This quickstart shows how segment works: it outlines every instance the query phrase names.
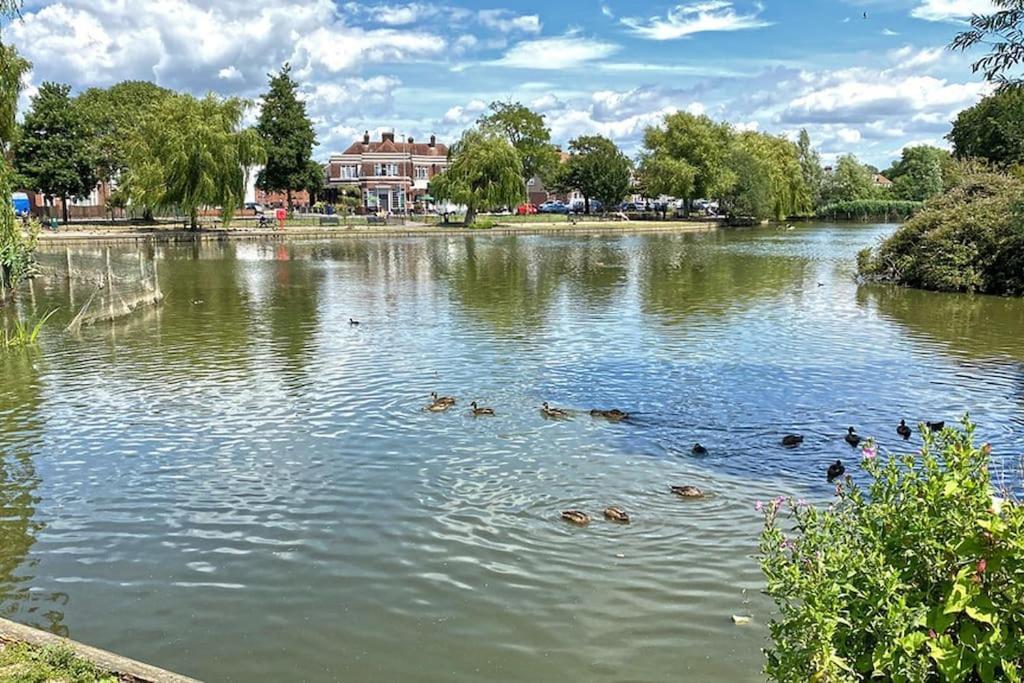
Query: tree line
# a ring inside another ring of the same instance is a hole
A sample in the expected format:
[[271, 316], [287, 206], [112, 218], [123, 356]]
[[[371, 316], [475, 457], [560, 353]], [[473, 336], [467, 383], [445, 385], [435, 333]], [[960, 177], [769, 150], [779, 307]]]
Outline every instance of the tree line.
[[255, 127], [242, 125], [254, 102], [236, 97], [221, 97], [211, 93], [203, 97], [171, 91], [149, 82], [127, 81], [108, 88], [91, 88], [72, 98], [69, 84], [42, 82], [21, 124], [13, 132], [11, 143], [15, 184], [41, 193], [50, 207], [59, 199], [67, 223], [69, 201], [89, 196], [100, 182], [113, 182], [118, 186], [108, 202], [108, 208], [134, 207], [150, 217], [157, 211], [179, 211], [195, 229], [203, 207], [219, 207], [224, 221], [228, 223], [245, 198], [249, 169], [262, 166], [256, 185], [266, 191], [287, 193], [289, 207], [294, 190], [319, 190], [323, 184], [323, 168], [312, 159], [317, 137], [288, 64], [270, 78]]

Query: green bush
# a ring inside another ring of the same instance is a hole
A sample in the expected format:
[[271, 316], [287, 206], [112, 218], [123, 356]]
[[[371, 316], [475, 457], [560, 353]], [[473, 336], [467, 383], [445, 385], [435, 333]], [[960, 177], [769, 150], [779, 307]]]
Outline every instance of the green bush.
[[900, 200], [887, 200], [866, 199], [833, 203], [820, 208], [816, 214], [819, 219], [875, 221], [879, 220], [905, 220], [915, 214], [924, 206], [924, 202]]
[[974, 447], [973, 426], [965, 420], [963, 430], [946, 429], [939, 435], [925, 434], [921, 453], [880, 460], [872, 443], [864, 447], [863, 469], [870, 481], [865, 491], [850, 478], [837, 486], [835, 502], [825, 510], [779, 499], [767, 506], [760, 558], [769, 593], [781, 614], [770, 626], [774, 648], [767, 652], [766, 674], [771, 681], [831, 683], [876, 680], [905, 682], [948, 681], [1020, 681], [1024, 665], [1024, 508], [1019, 501], [995, 497], [990, 474], [990, 446]]
[[494, 228], [497, 223], [495, 220], [488, 218], [477, 218], [468, 228], [476, 230], [489, 230]]
[[1011, 175], [983, 172], [965, 176], [961, 183], [947, 193], [928, 202], [925, 209], [874, 250], [866, 250], [859, 256], [859, 269], [862, 277], [869, 281], [893, 283], [925, 289], [1019, 295], [1024, 294], [1024, 181]]
[[90, 663], [78, 658], [70, 648], [50, 646], [39, 648], [22, 643], [5, 644], [0, 650], [0, 680], [21, 683], [51, 683], [55, 681], [61, 681], [69, 683], [117, 683], [117, 677], [100, 671]]

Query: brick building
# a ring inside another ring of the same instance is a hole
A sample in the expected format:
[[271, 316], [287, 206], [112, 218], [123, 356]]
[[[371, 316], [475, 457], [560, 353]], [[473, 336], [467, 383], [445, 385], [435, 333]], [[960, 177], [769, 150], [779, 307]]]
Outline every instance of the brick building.
[[362, 197], [362, 206], [365, 211], [403, 213], [427, 195], [429, 181], [448, 167], [448, 148], [431, 136], [428, 143], [417, 143], [411, 136], [404, 142], [396, 142], [394, 132], [382, 132], [381, 140], [372, 142], [367, 131], [361, 141], [355, 141], [343, 154], [331, 156], [328, 166], [328, 189], [348, 187], [358, 188]]

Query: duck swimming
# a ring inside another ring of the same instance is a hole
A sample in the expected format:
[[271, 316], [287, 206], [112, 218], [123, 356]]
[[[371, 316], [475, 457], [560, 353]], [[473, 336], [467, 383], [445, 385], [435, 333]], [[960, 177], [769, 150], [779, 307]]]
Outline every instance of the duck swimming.
[[944, 421], [940, 422], [926, 422], [926, 427], [932, 432], [940, 432], [944, 430], [945, 426], [945, 422]]
[[358, 326], [362, 323], [351, 318], [350, 317], [349, 322], [350, 326]]
[[484, 416], [495, 416], [495, 412], [493, 409], [486, 407], [479, 407], [475, 400], [471, 405], [472, 410], [472, 414], [477, 417]]
[[842, 462], [837, 460], [834, 464], [829, 467], [827, 475], [828, 475], [828, 482], [831, 483], [845, 475], [846, 470]]
[[848, 434], [845, 436], [845, 440], [850, 446], [855, 448], [859, 446], [862, 440], [862, 438], [855, 433], [855, 428], [851, 426], [848, 430]]
[[907, 426], [905, 420], [901, 420], [900, 424], [897, 428], [897, 434], [905, 440], [909, 440], [912, 434], [911, 427]]
[[782, 438], [781, 443], [784, 447], [790, 448], [794, 448], [804, 443], [804, 437], [800, 435], [788, 435]]
[[563, 519], [578, 526], [587, 526], [590, 522], [590, 517], [584, 512], [576, 510], [568, 510], [561, 513], [562, 520]]
[[629, 418], [629, 414], [617, 409], [607, 410], [600, 410], [596, 409], [590, 411], [591, 416], [606, 419], [615, 422], [623, 421]]
[[699, 499], [705, 497], [705, 493], [698, 487], [689, 485], [681, 486], [676, 486], [674, 485], [670, 487], [671, 492], [681, 497], [691, 499]]
[[692, 454], [696, 456], [705, 456], [709, 453], [708, 449], [701, 445], [702, 444], [696, 443], [692, 449]]
[[442, 404], [450, 407], [456, 405], [456, 400], [454, 397], [444, 396], [439, 396], [435, 391], [431, 395], [434, 404]]
[[623, 524], [630, 524], [630, 519], [629, 514], [617, 506], [612, 506], [604, 509], [604, 514], [605, 518], [611, 521]]
[[546, 401], [542, 405], [541, 412], [544, 417], [551, 419], [568, 419], [571, 415], [567, 410], [551, 407]]

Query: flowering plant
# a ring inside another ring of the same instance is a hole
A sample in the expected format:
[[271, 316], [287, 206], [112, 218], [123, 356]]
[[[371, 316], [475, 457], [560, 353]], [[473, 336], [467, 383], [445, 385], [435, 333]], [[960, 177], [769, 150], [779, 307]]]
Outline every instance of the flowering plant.
[[883, 458], [871, 442], [861, 465], [870, 482], [863, 488], [848, 477], [837, 486], [835, 503], [825, 509], [777, 500], [762, 506], [765, 522], [759, 557], [768, 589], [780, 612], [770, 626], [773, 648], [766, 651], [766, 674], [770, 680], [784, 682], [921, 681], [1004, 681], [1020, 683], [1024, 674], [1024, 506], [1005, 492], [994, 491], [990, 473], [991, 447], [974, 447], [974, 426], [965, 419], [962, 429], [946, 429], [940, 434], [923, 433], [924, 447], [918, 454]]

